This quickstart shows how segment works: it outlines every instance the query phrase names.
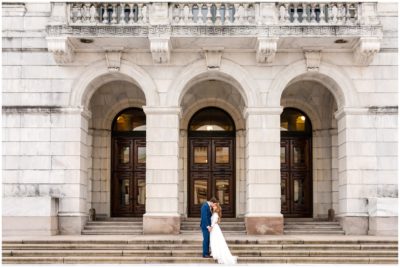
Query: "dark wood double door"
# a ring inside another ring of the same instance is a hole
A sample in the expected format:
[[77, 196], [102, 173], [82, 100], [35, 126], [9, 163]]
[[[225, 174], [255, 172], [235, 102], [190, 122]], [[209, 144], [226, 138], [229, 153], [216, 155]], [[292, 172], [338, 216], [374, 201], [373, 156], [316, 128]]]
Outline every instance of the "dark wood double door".
[[112, 161], [111, 208], [111, 215], [114, 217], [137, 217], [142, 216], [145, 212], [145, 202], [146, 182], [145, 178], [146, 168], [146, 142], [144, 137], [115, 137], [111, 140], [113, 144]]
[[189, 138], [189, 177], [188, 181], [189, 203], [188, 213], [189, 217], [199, 217], [201, 205], [212, 197], [216, 197], [220, 201], [223, 217], [235, 217], [235, 202], [234, 198], [235, 188], [235, 152], [234, 150], [235, 146], [234, 137], [199, 137]]
[[286, 217], [312, 217], [312, 180], [311, 137], [281, 137], [281, 212]]

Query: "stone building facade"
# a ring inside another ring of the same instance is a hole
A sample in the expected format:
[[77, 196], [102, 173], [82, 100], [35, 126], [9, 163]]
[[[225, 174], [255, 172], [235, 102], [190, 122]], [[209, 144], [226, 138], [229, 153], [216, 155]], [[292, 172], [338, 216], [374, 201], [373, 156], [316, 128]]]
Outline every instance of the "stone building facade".
[[[102, 217], [143, 217], [144, 234], [179, 233], [181, 219], [197, 216], [199, 203], [214, 195], [219, 198], [228, 217], [244, 218], [248, 234], [281, 234], [286, 217], [326, 218], [332, 210], [347, 234], [391, 235], [397, 233], [398, 176], [397, 172], [398, 54], [397, 4], [376, 2], [300, 3], [253, 2], [241, 3], [174, 2], [78, 3], [2, 3], [3, 51], [2, 111], [3, 123], [3, 235], [41, 234], [80, 234], [92, 208]], [[124, 129], [128, 118], [132, 128]]]

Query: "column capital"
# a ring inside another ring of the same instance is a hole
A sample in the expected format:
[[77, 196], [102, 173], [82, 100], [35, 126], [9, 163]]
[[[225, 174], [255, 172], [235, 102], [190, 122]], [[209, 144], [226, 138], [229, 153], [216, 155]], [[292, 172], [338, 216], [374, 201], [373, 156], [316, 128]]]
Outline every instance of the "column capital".
[[181, 107], [157, 107], [147, 106], [143, 106], [143, 111], [144, 111], [146, 115], [154, 115], [158, 114], [165, 115], [178, 115], [180, 118], [182, 114], [182, 110]]
[[283, 107], [248, 107], [244, 109], [243, 114], [244, 118], [246, 118], [250, 115], [279, 115], [282, 113], [283, 109]]

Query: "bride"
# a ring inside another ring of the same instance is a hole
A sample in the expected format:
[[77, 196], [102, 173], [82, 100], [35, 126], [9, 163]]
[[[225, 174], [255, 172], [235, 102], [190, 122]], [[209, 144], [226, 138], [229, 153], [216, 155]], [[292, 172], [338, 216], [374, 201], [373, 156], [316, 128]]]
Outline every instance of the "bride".
[[212, 229], [210, 233], [210, 242], [211, 254], [213, 258], [217, 260], [219, 264], [237, 264], [237, 256], [232, 256], [221, 230], [219, 224], [221, 220], [222, 212], [220, 205], [216, 202], [213, 206], [213, 214], [211, 218], [211, 223]]

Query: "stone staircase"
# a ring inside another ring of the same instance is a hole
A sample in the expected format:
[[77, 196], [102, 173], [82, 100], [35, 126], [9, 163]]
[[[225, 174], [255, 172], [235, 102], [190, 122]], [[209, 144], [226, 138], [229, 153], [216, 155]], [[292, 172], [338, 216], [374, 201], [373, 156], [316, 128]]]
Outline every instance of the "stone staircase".
[[[213, 259], [205, 259], [201, 257], [201, 236], [188, 235], [168, 236], [142, 236], [73, 236], [69, 238], [54, 237], [35, 239], [3, 239], [2, 250], [4, 264], [121, 264], [150, 263], [154, 264], [177, 263], [214, 263]], [[243, 264], [250, 263], [339, 263], [355, 264], [396, 264], [398, 260], [398, 253], [397, 238], [355, 237], [311, 237], [300, 237], [242, 236], [232, 236], [227, 236], [227, 241], [232, 253], [238, 257], [238, 262]]]
[[[223, 218], [221, 224], [220, 222], [220, 227], [224, 234], [225, 235], [235, 234], [239, 235], [245, 235], [246, 233], [246, 227], [244, 221], [244, 219], [240, 218]], [[201, 233], [200, 228], [200, 218], [186, 218], [181, 221], [181, 234], [197, 234]]]
[[287, 235], [341, 235], [345, 235], [345, 233], [340, 225], [338, 221], [330, 221], [322, 219], [304, 218], [284, 218], [284, 234]]
[[139, 235], [143, 234], [143, 222], [142, 218], [100, 218], [95, 221], [89, 221], [84, 227], [82, 231], [82, 235]]

